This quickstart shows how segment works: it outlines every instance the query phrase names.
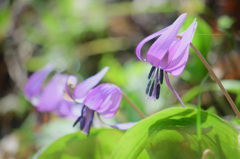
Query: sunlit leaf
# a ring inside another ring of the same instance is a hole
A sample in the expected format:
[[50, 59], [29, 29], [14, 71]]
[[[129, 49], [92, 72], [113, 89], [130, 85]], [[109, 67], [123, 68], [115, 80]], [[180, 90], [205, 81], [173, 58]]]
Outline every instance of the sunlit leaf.
[[[41, 154], [39, 154], [39, 159], [46, 159], [44, 158], [53, 159], [67, 159], [71, 158], [82, 159], [89, 159], [106, 158], [110, 158], [111, 152], [112, 152], [114, 147], [123, 134], [123, 131], [118, 130], [114, 129], [100, 129], [96, 130], [91, 130], [90, 136], [86, 136], [86, 135], [79, 132], [67, 135], [61, 138], [56, 141], [51, 145]], [[143, 152], [140, 156], [140, 158], [143, 158], [149, 155], [145, 152]]]
[[89, 136], [89, 137], [79, 132], [67, 135], [59, 139], [49, 146], [46, 151], [42, 153], [39, 157], [39, 159], [47, 158], [50, 159], [54, 159], [56, 158], [61, 159], [76, 158], [81, 159], [89, 158], [87, 159], [98, 158], [105, 158], [109, 157], [114, 147], [120, 138], [123, 134], [123, 133], [124, 132], [113, 129], [100, 129], [96, 130], [92, 130]]
[[231, 126], [220, 118], [216, 116], [203, 111], [201, 111], [201, 140], [198, 140], [197, 137], [196, 118], [197, 110], [192, 109], [176, 108], [172, 108], [160, 112], [153, 115], [146, 119], [139, 122], [135, 126], [128, 130], [118, 143], [113, 152], [112, 157], [114, 159], [119, 159], [136, 158], [143, 150], [147, 150], [151, 158], [161, 158], [168, 159], [185, 158], [183, 159], [201, 158], [203, 152], [207, 149], [211, 149], [216, 157], [217, 158], [238, 158], [239, 154], [238, 136], [238, 132]]

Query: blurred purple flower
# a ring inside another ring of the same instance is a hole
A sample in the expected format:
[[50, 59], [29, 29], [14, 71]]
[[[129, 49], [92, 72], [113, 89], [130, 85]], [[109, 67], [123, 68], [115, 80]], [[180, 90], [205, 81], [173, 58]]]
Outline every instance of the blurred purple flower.
[[[100, 115], [104, 118], [112, 118], [117, 112], [119, 108], [122, 97], [122, 93], [120, 88], [113, 84], [106, 83], [98, 85], [99, 86], [95, 87], [100, 81], [106, 73], [108, 71], [108, 67], [105, 67], [105, 68], [95, 75], [87, 79], [76, 86], [77, 80], [78, 79], [74, 76], [69, 76], [68, 81], [66, 86], [66, 90], [69, 97], [77, 103], [82, 104], [81, 114], [80, 115], [76, 121], [75, 120], [74, 127], [79, 121], [80, 125], [80, 130], [81, 128], [82, 132], [88, 135], [94, 117], [94, 113], [96, 113], [100, 121], [106, 124], [101, 120]], [[136, 123], [122, 123], [124, 124], [112, 125], [107, 125], [112, 127], [115, 128], [125, 130], [129, 128], [135, 124]], [[75, 86], [77, 87], [74, 89], [72, 94], [70, 93], [70, 89], [74, 88]]]
[[[182, 24], [185, 20], [188, 14], [184, 13], [184, 14], [180, 15], [173, 24], [147, 37], [141, 41], [138, 45], [136, 49], [136, 54], [139, 59], [146, 62], [151, 63], [152, 67], [148, 76], [149, 81], [147, 86], [146, 93], [152, 98], [158, 99], [160, 95], [160, 87], [163, 82], [164, 74], [165, 70], [165, 75], [166, 83], [176, 96], [182, 105], [184, 107], [185, 107], [178, 94], [172, 87], [169, 80], [168, 73], [174, 76], [179, 76], [183, 71], [187, 63], [189, 52], [190, 44], [192, 41], [197, 25], [196, 18], [193, 22], [187, 29], [184, 33], [179, 34], [183, 38], [178, 38], [176, 37], [180, 28]], [[146, 58], [147, 59], [143, 59], [141, 55], [141, 49], [145, 43], [158, 36], [160, 37], [152, 44], [147, 53]]]
[[71, 112], [71, 107], [74, 103], [65, 100], [63, 97], [65, 86], [66, 81], [68, 76], [65, 74], [56, 73], [46, 85], [44, 87], [44, 84], [48, 76], [53, 70], [53, 66], [52, 65], [48, 65], [43, 68], [32, 74], [26, 84], [24, 90], [24, 94], [27, 99], [36, 107], [38, 111], [43, 112], [56, 112], [58, 115], [63, 116], [70, 116]]

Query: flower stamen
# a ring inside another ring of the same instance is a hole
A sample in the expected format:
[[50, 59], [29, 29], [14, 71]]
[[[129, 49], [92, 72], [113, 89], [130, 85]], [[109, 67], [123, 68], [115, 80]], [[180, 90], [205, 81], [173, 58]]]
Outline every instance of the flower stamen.
[[155, 83], [155, 79], [152, 83], [149, 94], [149, 96], [153, 96], [152, 95], [154, 89]]
[[80, 122], [80, 130], [84, 130], [83, 129], [85, 125], [85, 122], [86, 118], [84, 115], [82, 119]]
[[163, 84], [164, 72], [161, 68], [160, 71], [160, 83]]
[[163, 70], [159, 68], [155, 68], [157, 67], [153, 66], [150, 71], [148, 77], [149, 81], [147, 85], [146, 92], [147, 95], [148, 93], [149, 97], [153, 97], [152, 96], [156, 99], [159, 99], [160, 95], [160, 92], [161, 84], [163, 84], [164, 74], [164, 70]]
[[73, 126], [74, 128], [76, 124], [81, 120], [82, 116], [79, 116], [75, 122], [74, 122]]
[[150, 93], [149, 92], [149, 88], [151, 84], [151, 80], [149, 80], [148, 85], [147, 83], [146, 94]]
[[159, 99], [160, 95], [160, 84], [158, 82], [157, 86], [156, 97], [156, 99]]
[[152, 75], [153, 72], [156, 68], [157, 67], [153, 66], [150, 71], [148, 77], [148, 79], [150, 79]]

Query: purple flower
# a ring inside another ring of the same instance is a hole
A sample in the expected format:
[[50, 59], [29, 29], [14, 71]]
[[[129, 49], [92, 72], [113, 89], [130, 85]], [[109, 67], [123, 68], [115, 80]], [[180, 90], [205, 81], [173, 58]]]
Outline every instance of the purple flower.
[[47, 66], [39, 70], [30, 76], [30, 77], [25, 86], [24, 90], [24, 94], [27, 99], [36, 107], [38, 111], [43, 112], [56, 112], [58, 115], [63, 116], [70, 116], [71, 112], [71, 107], [73, 104], [72, 102], [66, 101], [63, 97], [64, 92], [65, 88], [65, 84], [68, 76], [65, 74], [55, 73], [54, 75], [48, 83], [44, 86], [44, 84], [46, 80], [49, 75], [53, 70], [53, 66], [51, 65], [47, 65]]
[[[193, 38], [197, 25], [196, 19], [195, 19], [185, 32], [179, 34], [183, 38], [177, 38], [178, 32], [182, 24], [185, 20], [187, 15], [185, 12], [184, 14], [180, 15], [173, 24], [147, 37], [141, 41], [138, 45], [136, 49], [136, 54], [139, 59], [146, 62], [151, 63], [152, 67], [148, 76], [149, 81], [147, 86], [146, 93], [152, 98], [158, 99], [160, 95], [160, 87], [163, 82], [164, 74], [165, 76], [166, 82], [170, 89], [172, 90], [179, 100], [183, 107], [185, 107], [178, 94], [172, 87], [169, 80], [168, 73], [174, 76], [179, 76], [183, 71], [187, 63], [189, 52], [190, 44]], [[157, 40], [151, 46], [148, 51], [145, 60], [141, 55], [141, 49], [145, 43], [149, 41], [158, 36], [159, 36]]]
[[[80, 123], [80, 128], [82, 132], [88, 135], [94, 116], [95, 113], [101, 121], [105, 124], [101, 119], [100, 116], [104, 118], [112, 118], [117, 112], [119, 108], [122, 97], [122, 93], [120, 88], [113, 84], [106, 83], [98, 85], [99, 86], [95, 87], [100, 81], [108, 70], [108, 67], [105, 67], [105, 68], [95, 75], [91, 77], [90, 77], [76, 86], [77, 82], [77, 78], [74, 76], [69, 76], [68, 81], [66, 87], [67, 94], [78, 104], [82, 104], [81, 113], [77, 120], [75, 121], [74, 126], [78, 123]], [[125, 124], [111, 125], [106, 124], [114, 128], [125, 130], [129, 128], [135, 124], [136, 123], [123, 123]], [[72, 94], [70, 93], [70, 89], [68, 88], [73, 88], [75, 87]]]

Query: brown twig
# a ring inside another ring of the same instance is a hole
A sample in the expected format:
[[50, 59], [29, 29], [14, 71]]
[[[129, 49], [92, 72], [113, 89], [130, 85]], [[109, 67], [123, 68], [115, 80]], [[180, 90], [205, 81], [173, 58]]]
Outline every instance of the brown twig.
[[208, 70], [211, 75], [215, 81], [216, 81], [223, 93], [227, 99], [230, 105], [235, 113], [239, 119], [240, 121], [240, 114], [237, 107], [228, 93], [225, 89], [220, 81], [217, 77], [215, 73], [214, 73], [212, 69], [205, 59], [196, 47], [191, 43], [190, 45], [195, 52], [203, 63]]
[[123, 97], [129, 104], [138, 114], [142, 119], [147, 118], [145, 116], [138, 108], [130, 99], [129, 97], [128, 99], [128, 96], [126, 94], [122, 93]]

